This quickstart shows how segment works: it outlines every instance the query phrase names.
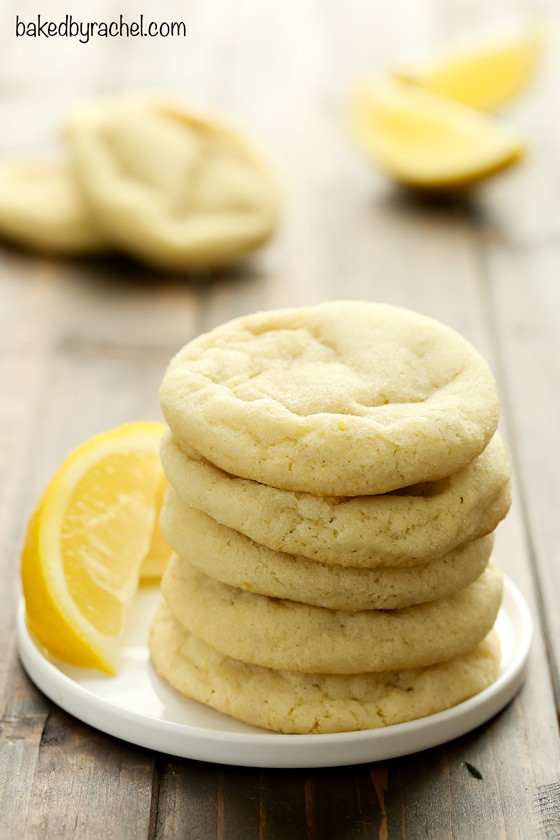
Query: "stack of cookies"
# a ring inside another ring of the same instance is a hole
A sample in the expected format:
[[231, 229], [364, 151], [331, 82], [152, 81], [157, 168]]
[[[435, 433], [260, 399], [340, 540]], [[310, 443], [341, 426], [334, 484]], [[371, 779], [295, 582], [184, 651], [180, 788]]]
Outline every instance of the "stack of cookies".
[[234, 320], [191, 342], [171, 361], [160, 390], [161, 405], [169, 427], [162, 444], [162, 462], [170, 484], [160, 518], [162, 531], [175, 552], [162, 580], [163, 600], [151, 627], [151, 657], [160, 674], [186, 695], [251, 724], [288, 733], [331, 732], [373, 728], [422, 717], [459, 703], [492, 683], [498, 672], [500, 653], [494, 626], [502, 595], [502, 577], [490, 560], [494, 529], [510, 507], [510, 479], [506, 452], [496, 433], [499, 398], [487, 364], [463, 338], [440, 323], [404, 309], [366, 302], [333, 302], [313, 307], [260, 313]]

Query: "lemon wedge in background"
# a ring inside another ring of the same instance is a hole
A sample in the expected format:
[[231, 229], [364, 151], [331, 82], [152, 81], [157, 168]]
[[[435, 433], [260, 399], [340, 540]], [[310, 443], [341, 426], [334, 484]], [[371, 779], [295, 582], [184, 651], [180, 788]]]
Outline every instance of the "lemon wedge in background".
[[141, 565], [151, 546], [162, 477], [158, 446], [164, 427], [162, 423], [140, 422], [126, 425], [94, 437], [76, 449], [64, 462], [48, 485], [29, 524], [22, 560], [22, 579], [29, 627], [41, 644], [54, 656], [72, 665], [97, 668], [112, 674], [118, 667], [121, 639], [128, 611], [137, 588]]
[[542, 43], [542, 32], [534, 28], [529, 28], [499, 40], [476, 43], [453, 49], [422, 63], [396, 69], [395, 76], [400, 80], [417, 83], [432, 92], [472, 107], [488, 111], [517, 96], [533, 73]]
[[350, 117], [354, 135], [366, 154], [395, 179], [410, 186], [428, 189], [452, 189], [471, 184], [511, 164], [523, 154], [524, 144], [518, 133], [489, 116], [413, 86], [388, 79], [380, 79], [360, 84], [352, 97]]

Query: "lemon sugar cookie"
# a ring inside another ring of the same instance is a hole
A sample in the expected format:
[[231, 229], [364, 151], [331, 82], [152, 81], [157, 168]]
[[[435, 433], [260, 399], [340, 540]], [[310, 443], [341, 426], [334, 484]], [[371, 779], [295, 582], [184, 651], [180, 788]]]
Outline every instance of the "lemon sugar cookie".
[[481, 455], [461, 470], [444, 479], [377, 496], [329, 497], [278, 489], [226, 473], [177, 440], [168, 430], [162, 438], [161, 458], [165, 472], [175, 491], [185, 503], [206, 513], [219, 522], [272, 549], [328, 562], [370, 568], [393, 565], [413, 565], [443, 556], [464, 542], [489, 534], [507, 513], [511, 500], [510, 472], [506, 449], [496, 434]]
[[497, 428], [498, 400], [494, 380], [485, 362], [466, 340], [449, 328], [429, 318], [401, 308], [374, 303], [349, 301], [324, 303], [314, 307], [263, 312], [237, 319], [193, 340], [171, 360], [160, 390], [160, 402], [166, 421], [176, 436], [226, 472], [284, 489], [330, 495], [380, 494], [423, 481], [440, 479], [464, 467], [484, 450]]
[[73, 181], [69, 167], [65, 164], [41, 159], [22, 159], [0, 163], [0, 234], [21, 246], [41, 252], [62, 255], [71, 255], [101, 251], [108, 247], [106, 239], [94, 221]]
[[372, 570], [326, 563], [273, 550], [254, 542], [240, 533], [217, 523], [211, 517], [184, 504], [170, 487], [167, 493], [160, 520], [161, 528], [165, 538], [175, 552], [209, 577], [234, 587], [261, 594], [337, 610], [361, 610], [401, 608], [445, 597], [468, 585], [481, 575], [489, 560], [493, 544], [492, 535], [465, 544], [442, 558], [407, 568], [381, 567]]
[[200, 266], [211, 267], [230, 262], [257, 248], [271, 235], [276, 226], [279, 213], [279, 195], [275, 177], [268, 165], [242, 136], [215, 119], [210, 119], [173, 102], [153, 97], [130, 96], [84, 106], [70, 117], [65, 133], [72, 149], [75, 177], [90, 210], [111, 241], [136, 257], [158, 268], [181, 269]]
[[356, 673], [427, 666], [461, 655], [476, 646], [493, 626], [501, 601], [502, 579], [500, 572], [491, 564], [475, 582], [444, 599], [399, 610], [336, 611], [252, 593], [213, 580], [197, 570], [183, 558], [173, 555], [162, 579], [162, 592], [172, 613], [185, 628], [217, 650], [234, 658], [275, 669], [295, 670], [310, 673]]
[[387, 726], [430, 715], [459, 703], [487, 687], [498, 675], [500, 653], [498, 635], [493, 631], [474, 649], [447, 662], [422, 669], [367, 673], [350, 676], [335, 674], [317, 675], [291, 671], [276, 671], [242, 662], [223, 655], [192, 635], [177, 622], [163, 603], [158, 610], [151, 628], [149, 644], [153, 663], [162, 677], [184, 694], [247, 723], [285, 733], [320, 733], [359, 730]]

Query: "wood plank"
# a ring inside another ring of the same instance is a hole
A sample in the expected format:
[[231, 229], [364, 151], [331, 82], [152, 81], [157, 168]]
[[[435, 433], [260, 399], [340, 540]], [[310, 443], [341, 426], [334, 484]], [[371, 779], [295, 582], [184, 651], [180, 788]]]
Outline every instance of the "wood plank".
[[152, 765], [146, 753], [87, 727], [53, 706], [42, 731], [39, 752], [32, 777], [20, 779], [29, 788], [27, 796], [36, 805], [24, 815], [11, 813], [12, 821], [7, 824], [8, 836], [59, 838], [70, 838], [80, 836], [102, 840], [109, 832], [113, 838], [147, 837], [149, 832], [152, 798]]
[[560, 253], [553, 221], [558, 215], [558, 197], [551, 185], [558, 171], [554, 138], [558, 130], [558, 116], [554, 105], [560, 64], [552, 56], [545, 68], [537, 90], [519, 114], [530, 142], [530, 155], [513, 179], [487, 195], [485, 210], [487, 221], [484, 230], [484, 262], [490, 313], [501, 358], [504, 398], [508, 405], [513, 435], [512, 455], [519, 483], [521, 501], [528, 525], [527, 540], [537, 584], [537, 595], [550, 657], [556, 704], [560, 704], [560, 624], [557, 606], [560, 578], [558, 567], [560, 529], [556, 512], [560, 503], [559, 452], [557, 430], [560, 419], [558, 384], [560, 380], [560, 344], [557, 327], [560, 310], [560, 293], [556, 282], [560, 265]]
[[221, 768], [201, 762], [182, 761], [159, 755], [157, 763], [157, 770], [159, 781], [157, 800], [157, 807], [153, 836], [155, 840], [162, 838], [181, 837], [203, 838], [208, 837], [223, 838], [223, 773]]
[[[560, 589], [560, 576], [558, 568], [560, 533], [556, 511], [560, 502], [560, 484], [557, 471], [559, 450], [557, 435], [560, 419], [560, 405], [558, 401], [558, 383], [560, 379], [560, 346], [555, 319], [559, 310], [555, 276], [560, 268], [560, 253], [556, 250], [546, 275], [538, 275], [542, 254], [508, 255], [494, 245], [490, 246], [489, 279], [495, 314], [496, 332], [503, 351], [504, 377], [507, 383], [507, 395], [515, 432], [513, 454], [522, 490], [522, 502], [530, 527], [528, 541], [539, 583], [538, 596], [553, 670], [557, 704], [560, 698], [558, 676], [560, 672], [560, 619], [557, 606], [557, 596]], [[542, 294], [542, 284], [548, 286], [546, 294]]]

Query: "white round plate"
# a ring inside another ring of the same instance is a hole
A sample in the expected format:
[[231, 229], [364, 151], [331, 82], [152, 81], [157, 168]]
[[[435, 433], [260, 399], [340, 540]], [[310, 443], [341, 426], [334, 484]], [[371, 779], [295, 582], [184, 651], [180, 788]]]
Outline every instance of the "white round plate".
[[503, 602], [496, 624], [502, 645], [502, 657], [499, 676], [491, 686], [468, 700], [448, 710], [417, 720], [384, 728], [356, 732], [312, 735], [289, 735], [274, 733], [244, 724], [183, 696], [161, 679], [150, 664], [147, 643], [148, 628], [160, 597], [158, 586], [142, 586], [136, 599], [124, 642], [122, 664], [118, 674], [111, 678], [96, 671], [69, 666], [54, 659], [40, 647], [27, 628], [23, 599], [19, 606], [17, 631], [19, 656], [28, 675], [51, 700], [82, 721], [104, 732], [134, 744], [180, 757], [239, 766], [290, 768], [338, 766], [384, 760], [433, 747], [460, 736], [487, 721], [510, 701], [522, 684], [532, 636], [532, 622], [526, 602], [515, 585], [506, 577]]

